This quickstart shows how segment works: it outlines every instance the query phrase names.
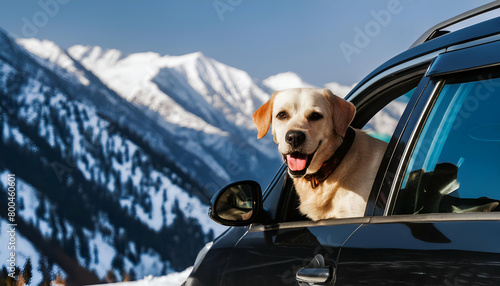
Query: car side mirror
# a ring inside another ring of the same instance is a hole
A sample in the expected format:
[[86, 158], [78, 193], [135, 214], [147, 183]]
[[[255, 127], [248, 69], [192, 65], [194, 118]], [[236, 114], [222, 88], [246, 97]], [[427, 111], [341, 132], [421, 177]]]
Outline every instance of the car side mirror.
[[262, 194], [260, 185], [254, 181], [241, 181], [228, 185], [217, 192], [210, 202], [209, 213], [210, 218], [220, 224], [228, 226], [245, 226], [251, 224], [260, 214], [262, 207]]

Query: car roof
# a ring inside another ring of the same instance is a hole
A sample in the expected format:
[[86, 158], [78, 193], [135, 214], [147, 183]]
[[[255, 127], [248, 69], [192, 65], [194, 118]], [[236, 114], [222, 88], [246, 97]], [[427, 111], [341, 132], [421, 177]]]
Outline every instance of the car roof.
[[[403, 52], [389, 60], [374, 70], [356, 85], [345, 98], [349, 98], [360, 87], [372, 78], [383, 71], [415, 58], [452, 46], [499, 34], [500, 32], [500, 17], [497, 17], [450, 33], [445, 34], [433, 39], [427, 40], [419, 45], [416, 41], [417, 45]], [[425, 33], [421, 38], [429, 33], [432, 29]]]

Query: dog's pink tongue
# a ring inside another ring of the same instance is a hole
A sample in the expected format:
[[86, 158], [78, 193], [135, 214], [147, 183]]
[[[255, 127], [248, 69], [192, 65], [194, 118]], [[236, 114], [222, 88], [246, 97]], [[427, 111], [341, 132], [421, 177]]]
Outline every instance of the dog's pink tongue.
[[305, 169], [306, 168], [307, 160], [307, 155], [295, 153], [293, 153], [288, 155], [287, 154], [287, 159], [288, 167], [293, 171], [301, 171]]

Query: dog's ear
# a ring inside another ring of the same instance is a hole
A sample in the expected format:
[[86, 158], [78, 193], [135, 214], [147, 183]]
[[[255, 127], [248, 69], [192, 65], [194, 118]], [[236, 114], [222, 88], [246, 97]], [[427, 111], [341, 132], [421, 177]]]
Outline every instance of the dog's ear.
[[335, 131], [341, 136], [344, 137], [347, 130], [349, 126], [354, 118], [356, 110], [353, 104], [335, 95], [328, 89], [324, 89], [324, 94], [329, 100], [332, 108], [332, 112], [334, 127]]
[[254, 124], [256, 125], [258, 132], [257, 138], [260, 139], [264, 137], [267, 133], [271, 124], [272, 118], [272, 113], [274, 98], [277, 92], [275, 92], [267, 102], [263, 104], [260, 108], [255, 111], [253, 115]]

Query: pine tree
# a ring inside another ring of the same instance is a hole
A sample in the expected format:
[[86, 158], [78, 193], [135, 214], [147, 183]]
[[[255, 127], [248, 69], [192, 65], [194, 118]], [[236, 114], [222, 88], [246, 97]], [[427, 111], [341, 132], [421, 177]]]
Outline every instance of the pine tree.
[[30, 283], [32, 276], [32, 266], [30, 258], [28, 258], [25, 264], [22, 272], [22, 276], [26, 284], [30, 284]]
[[129, 274], [124, 270], [122, 270], [122, 272], [123, 282], [127, 282], [131, 281]]
[[55, 283], [58, 285], [66, 285], [66, 281], [64, 280], [60, 274], [57, 274], [56, 276]]
[[2, 271], [0, 275], [0, 286], [6, 286], [6, 280], [8, 275], [5, 266], [2, 269]]
[[42, 280], [39, 285], [41, 286], [50, 285], [52, 278], [51, 280], [51, 275], [50, 270], [51, 272], [51, 268], [49, 265], [47, 258], [43, 257], [40, 257], [39, 262], [39, 270], [42, 275]]
[[87, 264], [88, 265], [89, 264], [91, 259], [90, 254], [89, 242], [88, 241], [85, 235], [80, 231], [77, 232], [77, 233], [79, 245], [79, 251], [81, 256]]
[[15, 286], [16, 284], [16, 280], [9, 276], [6, 279], [6, 285], [9, 286]]
[[129, 195], [133, 195], [135, 194], [134, 190], [134, 186], [131, 178], [130, 176], [127, 180], [126, 185], [126, 194]]
[[112, 270], [108, 270], [108, 271], [106, 275], [106, 280], [108, 283], [112, 283], [116, 282], [116, 276]]
[[118, 170], [115, 177], [114, 178], [114, 185], [115, 193], [119, 194], [123, 194], [121, 195], [125, 196], [127, 195], [126, 192], [125, 193], [123, 189], [122, 191], [121, 180], [121, 174], [119, 170]]
[[94, 262], [95, 264], [99, 264], [99, 253], [96, 245], [94, 245], [94, 250], [93, 248], [94, 256]]
[[136, 276], [135, 271], [131, 268], [128, 274], [128, 276], [130, 280], [130, 281], [134, 281], [136, 280]]
[[15, 285], [20, 286], [24, 286], [26, 284], [24, 279], [23, 276], [24, 275], [19, 275], [18, 277], [17, 284]]

